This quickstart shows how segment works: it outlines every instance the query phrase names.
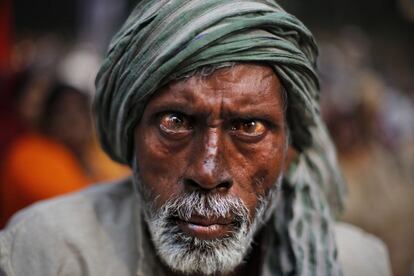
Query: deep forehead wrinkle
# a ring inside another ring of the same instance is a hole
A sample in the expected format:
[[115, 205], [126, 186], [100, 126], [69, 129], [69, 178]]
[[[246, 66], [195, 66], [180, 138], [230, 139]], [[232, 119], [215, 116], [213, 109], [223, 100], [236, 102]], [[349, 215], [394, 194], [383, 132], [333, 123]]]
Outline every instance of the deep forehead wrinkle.
[[[208, 79], [201, 77], [194, 77], [184, 83], [185, 88], [187, 93], [182, 93], [178, 90], [174, 91], [178, 100], [181, 96], [185, 102], [186, 101], [187, 108], [191, 110], [193, 115], [204, 117], [208, 125], [212, 127], [218, 126], [223, 116], [224, 105], [226, 94], [229, 92], [227, 88], [222, 85], [212, 84], [212, 78]], [[218, 80], [219, 83], [223, 84], [222, 80]]]
[[[237, 109], [244, 109], [247, 111], [255, 107], [276, 109], [281, 99], [281, 85], [272, 69], [267, 67], [264, 71], [261, 65], [261, 70], [256, 74], [243, 74], [246, 67], [238, 65], [230, 70], [227, 68], [218, 70], [211, 75], [207, 76], [194, 76], [186, 80], [173, 83], [166, 88], [171, 93], [171, 97], [176, 102], [188, 103], [198, 111], [200, 111], [199, 106], [205, 108], [211, 107], [208, 113], [213, 112], [219, 114], [229, 108], [228, 112], [234, 112], [230, 107], [236, 103]], [[268, 102], [263, 100], [264, 93], [269, 93], [269, 85], [277, 98], [277, 102]], [[243, 80], [240, 79], [242, 74]]]

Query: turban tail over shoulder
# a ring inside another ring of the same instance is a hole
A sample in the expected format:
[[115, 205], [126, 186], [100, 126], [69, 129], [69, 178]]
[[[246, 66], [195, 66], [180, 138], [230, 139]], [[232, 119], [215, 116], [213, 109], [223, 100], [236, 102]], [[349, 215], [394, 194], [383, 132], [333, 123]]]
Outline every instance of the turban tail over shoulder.
[[288, 120], [293, 145], [302, 153], [291, 166], [284, 182], [284, 197], [273, 222], [279, 238], [274, 240], [274, 249], [267, 255], [270, 272], [278, 271], [284, 275], [293, 272], [297, 275], [342, 275], [337, 259], [331, 211], [338, 212], [342, 207], [343, 181], [338, 167], [334, 147], [319, 114], [319, 87], [315, 69], [317, 48], [311, 33], [299, 20], [284, 11], [275, 1], [266, 0], [142, 0], [136, 7], [122, 28], [114, 38], [96, 80], [97, 91], [95, 107], [99, 137], [104, 149], [113, 159], [126, 164], [132, 160], [134, 128], [141, 116], [148, 99], [171, 78], [181, 76], [201, 66], [231, 61], [265, 63], [272, 67], [281, 80], [288, 94]]

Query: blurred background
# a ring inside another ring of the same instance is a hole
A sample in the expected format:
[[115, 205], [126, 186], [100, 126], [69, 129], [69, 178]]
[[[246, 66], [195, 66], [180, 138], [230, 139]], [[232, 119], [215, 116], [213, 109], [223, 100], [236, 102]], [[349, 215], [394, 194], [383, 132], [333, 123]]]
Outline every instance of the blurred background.
[[[322, 112], [337, 146], [339, 158], [348, 184], [347, 208], [340, 219], [358, 226], [382, 239], [389, 249], [394, 275], [414, 275], [414, 0], [306, 0], [280, 0], [281, 5], [304, 22], [316, 36], [320, 48], [319, 69], [322, 82]], [[130, 169], [111, 162], [100, 149], [91, 123], [90, 102], [94, 92], [93, 80], [111, 37], [132, 9], [137, 0], [88, 0], [66, 1], [39, 0], [35, 1], [0, 0], [0, 229], [14, 212], [38, 200], [77, 190], [97, 182], [111, 180], [127, 176]]]

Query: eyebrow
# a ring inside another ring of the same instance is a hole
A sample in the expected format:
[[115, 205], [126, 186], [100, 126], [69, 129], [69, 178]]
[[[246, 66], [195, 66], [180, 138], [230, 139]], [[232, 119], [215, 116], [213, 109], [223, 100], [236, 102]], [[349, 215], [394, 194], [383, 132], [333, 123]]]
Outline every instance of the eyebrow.
[[193, 106], [188, 104], [188, 102], [175, 99], [174, 102], [169, 101], [165, 101], [161, 103], [158, 103], [150, 107], [151, 113], [156, 113], [168, 111], [176, 111], [184, 113], [190, 113], [190, 114], [194, 113], [194, 109]]
[[258, 119], [267, 121], [275, 124], [279, 124], [281, 120], [282, 122], [283, 120], [283, 113], [278, 114], [275, 116], [274, 114], [270, 114], [259, 109], [255, 110], [248, 110], [230, 111], [226, 111], [225, 116], [230, 118], [231, 119]]

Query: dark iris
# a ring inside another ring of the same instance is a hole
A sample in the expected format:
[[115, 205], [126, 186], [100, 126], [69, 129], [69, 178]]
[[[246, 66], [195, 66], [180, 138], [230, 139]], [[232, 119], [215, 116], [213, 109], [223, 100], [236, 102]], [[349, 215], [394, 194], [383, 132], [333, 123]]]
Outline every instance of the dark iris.
[[258, 120], [241, 120], [233, 123], [231, 130], [239, 135], [255, 136], [259, 136], [263, 134], [266, 130], [266, 127], [264, 123]]
[[162, 114], [160, 121], [160, 128], [165, 131], [170, 132], [183, 132], [191, 130], [191, 126], [189, 121], [184, 115], [173, 113], [167, 113], [163, 115]]

